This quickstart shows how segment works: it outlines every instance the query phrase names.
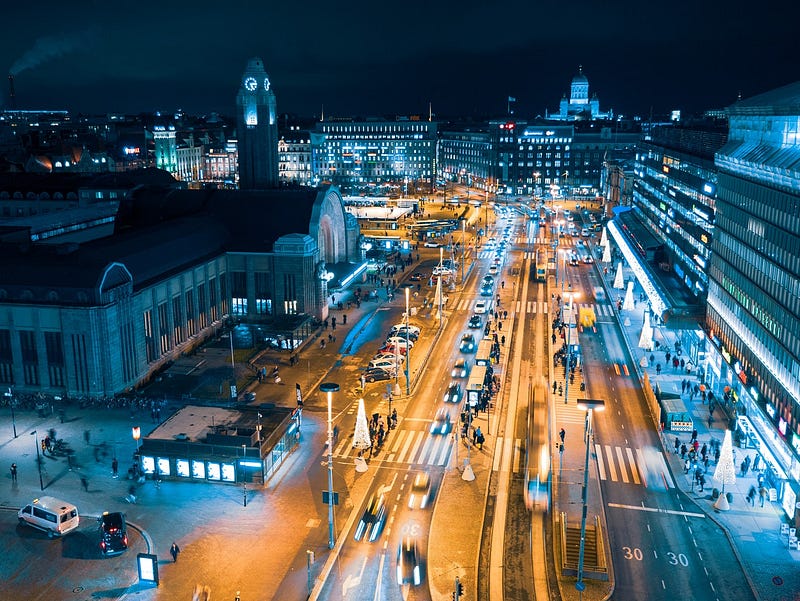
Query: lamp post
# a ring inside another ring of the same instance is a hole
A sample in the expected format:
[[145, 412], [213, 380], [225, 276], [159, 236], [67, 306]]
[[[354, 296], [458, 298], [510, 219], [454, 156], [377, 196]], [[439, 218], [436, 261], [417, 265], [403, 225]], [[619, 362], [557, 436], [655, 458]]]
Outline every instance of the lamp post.
[[406, 358], [405, 365], [406, 387], [406, 396], [410, 396], [410, 378], [409, 374], [410, 366], [410, 354], [411, 350], [409, 336], [409, 308], [410, 290], [407, 286], [405, 289], [405, 321], [406, 343]]
[[601, 399], [578, 399], [577, 407], [586, 411], [585, 430], [585, 444], [586, 448], [585, 453], [584, 476], [582, 492], [582, 511], [578, 565], [578, 573], [577, 577], [576, 588], [579, 592], [579, 598], [582, 599], [582, 591], [586, 588], [583, 579], [587, 510], [587, 499], [588, 477], [590, 450], [590, 440], [592, 436], [592, 416], [593, 410], [603, 411], [605, 402]]
[[242, 444], [243, 455], [242, 457], [241, 468], [243, 488], [243, 507], [247, 507], [247, 501], [246, 478], [246, 467], [244, 464], [246, 460], [246, 444]]
[[33, 430], [30, 434], [35, 436], [35, 442], [37, 461], [38, 472], [40, 484], [40, 490], [43, 491], [44, 489], [43, 485], [42, 470], [41, 459], [39, 450], [39, 446], [37, 430]]
[[332, 415], [332, 394], [339, 391], [339, 385], [335, 383], [327, 382], [320, 385], [320, 391], [326, 393], [327, 397], [327, 417], [328, 431], [327, 433], [328, 445], [327, 465], [328, 469], [328, 497], [329, 541], [329, 549], [333, 549], [335, 545], [334, 518], [333, 466], [333, 438]]
[[465, 246], [466, 234], [465, 230], [466, 226], [466, 220], [462, 218], [462, 230], [461, 253], [462, 257], [461, 266], [461, 286], [464, 287], [464, 275], [465, 253]]
[[11, 410], [12, 423], [13, 433], [14, 438], [17, 438], [17, 433], [15, 420], [14, 403], [12, 388], [10, 386], [7, 391], [4, 395], [7, 399]]

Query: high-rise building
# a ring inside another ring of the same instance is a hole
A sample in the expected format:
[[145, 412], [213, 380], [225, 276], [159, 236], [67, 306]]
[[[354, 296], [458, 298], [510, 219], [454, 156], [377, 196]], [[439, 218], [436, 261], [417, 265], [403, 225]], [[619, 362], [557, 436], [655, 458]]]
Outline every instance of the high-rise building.
[[241, 82], [237, 95], [237, 125], [239, 172], [239, 189], [268, 189], [278, 187], [278, 130], [276, 100], [271, 84], [260, 58], [251, 58], [241, 78]]
[[800, 477], [800, 101], [800, 81], [736, 103], [729, 107], [729, 141], [717, 152], [715, 161], [719, 171], [715, 233], [709, 278], [707, 325], [714, 348], [709, 360], [709, 375], [725, 386], [727, 402], [737, 407], [736, 435], [741, 446], [757, 448], [767, 462], [765, 473], [768, 488], [776, 488], [780, 503], [790, 517], [794, 516]]

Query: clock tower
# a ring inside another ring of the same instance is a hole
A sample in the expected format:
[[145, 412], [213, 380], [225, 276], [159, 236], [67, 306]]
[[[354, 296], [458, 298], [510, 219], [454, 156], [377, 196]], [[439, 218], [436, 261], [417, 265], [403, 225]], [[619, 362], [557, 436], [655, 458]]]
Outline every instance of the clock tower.
[[239, 189], [268, 189], [278, 187], [278, 132], [276, 98], [260, 57], [248, 60], [247, 66], [241, 78], [237, 98], [237, 126], [239, 177]]

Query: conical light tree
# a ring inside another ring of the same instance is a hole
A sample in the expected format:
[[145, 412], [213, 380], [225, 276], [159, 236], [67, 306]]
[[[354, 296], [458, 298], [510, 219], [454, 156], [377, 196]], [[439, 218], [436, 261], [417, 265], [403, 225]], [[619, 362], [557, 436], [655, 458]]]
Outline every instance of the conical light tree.
[[650, 316], [648, 311], [644, 311], [644, 321], [639, 343], [638, 346], [642, 349], [651, 350], [653, 346], [653, 330], [650, 321]]
[[371, 447], [371, 441], [368, 423], [363, 399], [359, 399], [353, 442], [353, 446], [361, 450]]
[[440, 275], [437, 279], [437, 282], [434, 299], [436, 314], [436, 319], [441, 319], [442, 315], [441, 316], [442, 293], [442, 279]]
[[731, 430], [726, 430], [720, 452], [720, 458], [715, 470], [713, 477], [714, 481], [720, 483], [724, 493], [725, 485], [733, 485], [736, 480], [736, 469], [734, 463], [731, 434]]
[[623, 310], [630, 311], [634, 309], [633, 290], [634, 282], [629, 280], [626, 293], [623, 303]]
[[607, 228], [604, 227], [601, 234], [600, 245], [606, 247], [608, 246]]
[[618, 266], [613, 285], [613, 288], [621, 290], [625, 287], [624, 283], [623, 264], [621, 261], [618, 264]]
[[603, 263], [611, 263], [612, 260], [611, 255], [610, 244], [605, 244], [603, 254], [601, 259]]

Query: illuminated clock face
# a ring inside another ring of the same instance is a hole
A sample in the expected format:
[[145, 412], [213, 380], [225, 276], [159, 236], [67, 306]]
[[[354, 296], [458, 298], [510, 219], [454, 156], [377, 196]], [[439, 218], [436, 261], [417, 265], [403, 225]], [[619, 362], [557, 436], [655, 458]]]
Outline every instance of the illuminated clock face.
[[270, 87], [270, 82], [267, 76], [264, 79], [264, 87], [265, 91], [269, 91]]
[[254, 91], [255, 90], [257, 86], [257, 82], [255, 78], [253, 77], [247, 77], [244, 81], [244, 85], [246, 89], [250, 91]]

